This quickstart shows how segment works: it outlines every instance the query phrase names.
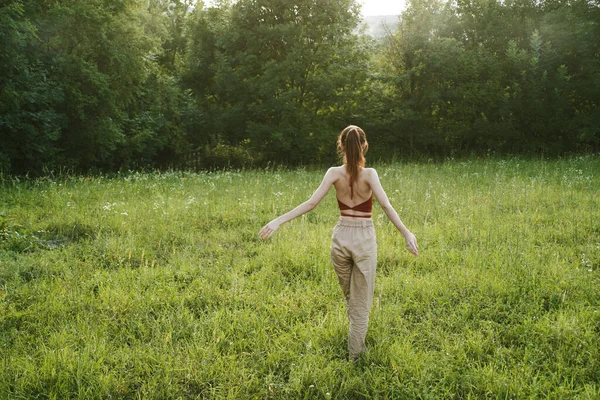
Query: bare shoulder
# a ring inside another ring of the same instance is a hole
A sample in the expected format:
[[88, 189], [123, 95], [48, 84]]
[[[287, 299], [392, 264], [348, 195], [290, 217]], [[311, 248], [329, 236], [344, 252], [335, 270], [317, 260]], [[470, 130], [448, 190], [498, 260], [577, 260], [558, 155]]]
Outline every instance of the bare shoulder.
[[335, 181], [345, 174], [345, 167], [343, 166], [339, 166], [337, 167], [331, 167], [327, 170], [326, 177], [327, 177], [333, 181]]
[[376, 168], [364, 168], [364, 170], [366, 173], [367, 177], [369, 181], [373, 179], [378, 179], [378, 175], [376, 170], [374, 169]]
[[328, 171], [328, 173], [337, 176], [335, 177], [345, 174], [345, 166], [341, 165], [343, 166], [330, 167]]

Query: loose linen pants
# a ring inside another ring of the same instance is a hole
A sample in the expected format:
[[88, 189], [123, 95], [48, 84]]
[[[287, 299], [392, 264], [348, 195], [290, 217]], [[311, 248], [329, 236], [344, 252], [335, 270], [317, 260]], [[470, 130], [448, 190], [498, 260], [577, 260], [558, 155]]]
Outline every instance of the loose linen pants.
[[369, 315], [373, 297], [377, 257], [377, 245], [373, 223], [371, 219], [359, 219], [347, 217], [340, 217], [338, 222], [333, 231], [331, 247], [331, 259], [346, 301], [349, 323], [348, 348], [350, 359], [356, 359], [365, 349], [365, 340], [369, 319]]

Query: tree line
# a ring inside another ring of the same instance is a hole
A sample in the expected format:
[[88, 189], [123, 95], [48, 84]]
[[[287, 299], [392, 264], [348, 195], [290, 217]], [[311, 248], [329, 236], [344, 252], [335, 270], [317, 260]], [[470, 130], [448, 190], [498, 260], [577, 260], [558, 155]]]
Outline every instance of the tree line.
[[132, 169], [177, 166], [189, 151], [197, 151], [203, 166], [330, 163], [336, 159], [334, 140], [341, 129], [352, 122], [366, 129], [372, 158], [498, 154], [543, 154], [549, 156], [600, 150], [600, 0], [411, 0], [396, 29], [381, 40], [369, 37], [361, 25], [360, 9], [356, 0], [220, 0], [210, 7], [193, 0], [6, 0], [0, 9], [0, 170], [6, 173], [41, 173], [63, 167], [76, 171]]

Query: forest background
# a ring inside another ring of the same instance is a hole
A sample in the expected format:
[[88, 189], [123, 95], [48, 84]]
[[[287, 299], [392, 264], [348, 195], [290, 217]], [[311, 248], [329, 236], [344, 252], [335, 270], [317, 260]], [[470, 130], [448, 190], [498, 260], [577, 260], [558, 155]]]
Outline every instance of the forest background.
[[76, 172], [169, 167], [180, 165], [186, 154], [197, 150], [203, 167], [324, 164], [336, 161], [334, 138], [343, 127], [351, 123], [362, 126], [371, 140], [370, 159], [516, 154], [553, 156], [600, 151], [600, 0], [410, 0], [396, 31], [378, 40], [367, 35], [361, 25], [360, 6], [353, 0], [258, 0], [218, 1], [209, 6], [194, 0], [6, 0], [0, 8], [0, 172], [37, 175], [64, 168]]

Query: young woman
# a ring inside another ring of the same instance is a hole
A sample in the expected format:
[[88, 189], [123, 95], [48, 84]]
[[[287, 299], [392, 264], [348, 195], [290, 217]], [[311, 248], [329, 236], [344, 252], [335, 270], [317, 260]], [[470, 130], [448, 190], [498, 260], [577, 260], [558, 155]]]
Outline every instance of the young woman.
[[395, 211], [381, 185], [376, 171], [372, 168], [365, 168], [364, 153], [369, 149], [364, 130], [351, 124], [343, 130], [337, 139], [338, 150], [343, 156], [345, 165], [330, 168], [325, 175], [323, 181], [310, 199], [289, 212], [271, 221], [260, 230], [259, 235], [262, 239], [268, 238], [283, 224], [314, 209], [334, 185], [341, 215], [333, 231], [331, 247], [331, 259], [346, 301], [349, 321], [348, 349], [350, 361], [355, 361], [365, 350], [365, 339], [368, 326], [368, 319], [373, 297], [377, 255], [377, 246], [372, 218], [372, 199], [374, 195], [388, 217], [405, 238], [406, 246], [413, 255], [418, 255], [418, 247], [415, 236], [406, 228]]

